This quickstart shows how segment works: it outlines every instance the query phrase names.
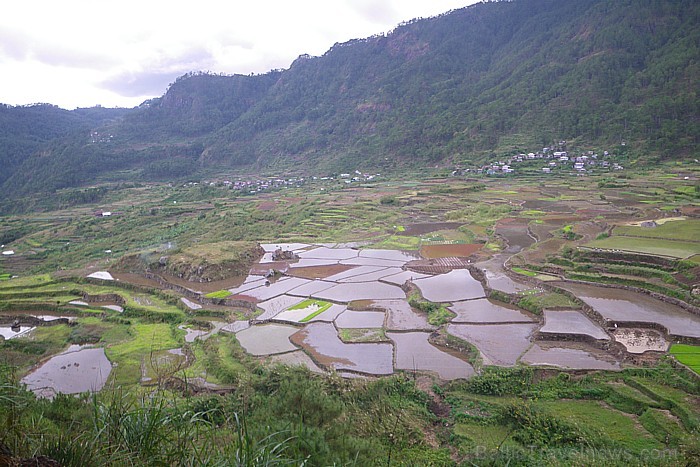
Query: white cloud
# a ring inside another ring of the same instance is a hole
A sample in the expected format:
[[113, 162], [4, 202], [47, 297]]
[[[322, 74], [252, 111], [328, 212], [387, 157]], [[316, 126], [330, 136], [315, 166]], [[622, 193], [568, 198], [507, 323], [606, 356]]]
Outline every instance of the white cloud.
[[0, 91], [0, 102], [16, 105], [38, 102], [49, 102], [67, 108], [100, 104], [107, 106], [134, 106], [148, 98], [161, 95], [173, 79], [189, 71], [207, 71], [227, 73], [263, 73], [275, 68], [287, 68], [299, 54], [321, 55], [335, 43], [389, 31], [402, 21], [434, 15], [472, 3], [477, 0], [297, 0], [293, 2], [286, 0], [231, 1], [201, 0], [197, 3], [159, 0], [132, 0], [110, 1], [64, 0], [60, 1], [25, 0], [4, 4], [0, 18], [0, 74], [4, 78]]

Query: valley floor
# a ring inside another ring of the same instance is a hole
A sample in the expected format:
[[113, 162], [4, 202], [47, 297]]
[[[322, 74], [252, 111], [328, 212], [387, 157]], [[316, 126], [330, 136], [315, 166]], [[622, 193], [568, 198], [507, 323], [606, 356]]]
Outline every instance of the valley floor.
[[[262, 459], [328, 464], [533, 464], [630, 463], [672, 465], [700, 458], [700, 366], [700, 210], [695, 173], [685, 170], [676, 177], [662, 171], [612, 177], [489, 178], [380, 179], [358, 184], [331, 181], [245, 196], [224, 186], [148, 186], [112, 190], [102, 204], [0, 218], [4, 254], [0, 260], [0, 397], [9, 402], [0, 411], [9, 429], [0, 441], [16, 458], [43, 454], [72, 466], [86, 461], [120, 464], [127, 452], [141, 463], [229, 463], [243, 455], [252, 466]], [[136, 419], [160, 420], [148, 434]], [[146, 446], [136, 441], [146, 436], [159, 440]], [[64, 396], [96, 391], [95, 398]]]

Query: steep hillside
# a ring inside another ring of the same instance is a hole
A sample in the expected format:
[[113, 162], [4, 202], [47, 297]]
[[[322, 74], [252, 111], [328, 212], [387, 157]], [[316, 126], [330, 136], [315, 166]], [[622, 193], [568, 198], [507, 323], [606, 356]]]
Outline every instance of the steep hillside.
[[698, 147], [698, 109], [696, 91], [700, 74], [698, 45], [700, 40], [698, 5], [692, 2], [638, 2], [525, 0], [475, 5], [449, 14], [400, 26], [392, 34], [337, 45], [322, 57], [298, 59], [264, 100], [241, 119], [217, 134], [209, 151], [216, 158], [236, 163], [291, 158], [296, 162], [315, 156], [329, 166], [340, 164], [344, 168], [385, 158], [423, 163], [452, 158], [458, 160], [471, 159], [481, 151], [508, 147], [512, 140], [532, 145], [548, 144], [557, 139], [579, 140], [591, 143], [634, 141], [647, 151], [672, 154]]
[[0, 168], [0, 186], [10, 176], [25, 159], [40, 148], [46, 143], [57, 138], [65, 137], [79, 130], [86, 131], [93, 127], [99, 126], [110, 120], [121, 116], [126, 113], [126, 109], [108, 109], [99, 107], [78, 109], [71, 111], [65, 110], [49, 104], [39, 104], [28, 106], [11, 106], [0, 104]]
[[375, 167], [384, 169], [412, 165], [477, 162], [489, 153], [529, 149], [563, 139], [585, 146], [625, 142], [645, 158], [680, 158], [696, 153], [700, 136], [700, 102], [697, 97], [700, 72], [700, 4], [691, 0], [641, 2], [604, 0], [520, 0], [482, 3], [433, 18], [417, 20], [398, 26], [393, 32], [336, 45], [321, 57], [300, 56], [288, 69], [255, 76], [225, 76], [190, 73], [173, 83], [164, 96], [132, 110], [121, 122], [99, 130], [109, 141], [91, 139], [88, 133], [62, 139], [16, 168], [1, 187], [5, 195], [83, 184], [105, 175], [113, 179], [170, 179], [187, 176], [199, 170], [225, 169], [262, 170], [266, 168], [328, 171]]

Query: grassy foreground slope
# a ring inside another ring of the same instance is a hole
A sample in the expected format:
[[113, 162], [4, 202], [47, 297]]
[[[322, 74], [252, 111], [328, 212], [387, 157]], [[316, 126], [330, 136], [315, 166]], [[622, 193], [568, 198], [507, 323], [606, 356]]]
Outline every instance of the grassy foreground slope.
[[233, 391], [226, 395], [202, 395], [184, 398], [163, 390], [143, 395], [114, 388], [93, 397], [60, 396], [51, 401], [37, 399], [17, 386], [5, 365], [0, 374], [1, 419], [6, 429], [0, 442], [18, 456], [46, 455], [66, 465], [118, 465], [127, 460], [142, 465], [226, 463], [236, 465], [270, 465], [307, 463], [311, 465], [451, 465], [476, 463], [480, 465], [543, 465], [580, 464], [615, 465], [624, 464], [667, 465], [697, 461], [700, 455], [698, 440], [700, 417], [697, 404], [700, 393], [697, 380], [664, 364], [656, 369], [628, 370], [610, 376], [602, 373], [583, 376], [545, 374], [526, 369], [488, 370], [470, 380], [438, 388], [423, 387], [424, 381], [400, 376], [362, 382], [312, 374], [303, 369], [253, 367], [241, 373]]

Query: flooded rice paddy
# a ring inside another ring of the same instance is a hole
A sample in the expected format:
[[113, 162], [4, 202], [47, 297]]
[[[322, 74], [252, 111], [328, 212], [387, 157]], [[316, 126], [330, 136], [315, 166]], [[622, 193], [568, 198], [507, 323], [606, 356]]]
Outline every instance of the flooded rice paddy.
[[27, 334], [35, 328], [31, 326], [12, 326], [8, 325], [6, 326], [0, 326], [0, 336], [7, 340], [22, 336]]
[[448, 333], [472, 343], [480, 352], [485, 365], [514, 366], [520, 357], [529, 347], [532, 335], [538, 324], [514, 324], [480, 325], [450, 324], [447, 329]]
[[263, 356], [294, 351], [298, 349], [290, 342], [290, 337], [298, 331], [298, 328], [292, 326], [277, 324], [267, 324], [263, 325], [253, 326], [236, 333], [237, 338], [242, 347], [249, 353], [256, 356]]
[[[335, 370], [346, 376], [391, 374], [395, 370], [432, 372], [443, 379], [468, 377], [475, 371], [468, 363], [430, 344], [429, 335], [438, 327], [428, 324], [427, 315], [412, 308], [401, 286], [410, 279], [426, 300], [449, 304], [448, 308], [456, 314], [447, 326], [448, 333], [469, 342], [478, 349], [485, 365], [513, 366], [519, 363], [585, 369], [618, 369], [619, 363], [597, 351], [571, 344], [533, 341], [537, 330], [544, 339], [548, 335], [568, 335], [574, 340], [583, 336], [599, 340], [610, 340], [609, 336], [601, 326], [580, 312], [573, 310], [546, 310], [540, 319], [517, 307], [486, 299], [483, 286], [465, 269], [454, 269], [446, 273], [433, 275], [406, 270], [405, 265], [417, 259], [417, 253], [379, 250], [359, 250], [346, 246], [310, 246], [297, 250], [298, 245], [293, 245], [302, 262], [315, 262], [289, 268], [289, 274], [270, 284], [261, 276], [250, 275], [242, 285], [230, 291], [253, 297], [263, 312], [252, 325], [238, 322], [223, 329], [236, 333], [240, 343], [250, 353], [274, 361], [307, 366], [313, 371]], [[507, 277], [503, 264], [509, 255], [498, 255], [490, 260], [476, 264], [484, 271], [489, 286], [511, 293], [518, 293], [533, 287]], [[512, 223], [502, 227], [502, 234], [521, 249], [535, 241], [529, 235], [515, 232], [523, 226]], [[316, 316], [311, 309], [289, 309], [309, 298], [328, 301], [333, 305]], [[688, 318], [687, 312], [663, 314], [663, 310], [654, 308], [657, 314], [647, 318], [651, 321], [671, 324], [682, 317]], [[648, 298], [633, 294], [626, 298], [630, 304], [646, 304]], [[633, 338], [618, 333], [616, 337], [634, 348]], [[356, 333], [366, 331], [375, 337], [370, 343]], [[254, 324], [271, 320], [276, 324]], [[605, 318], [616, 315], [611, 311]]]
[[311, 317], [310, 316], [315, 313], [318, 307], [309, 307], [301, 309], [286, 310], [278, 314], [274, 318], [275, 321], [280, 321], [294, 323], [314, 322], [319, 321], [328, 322], [332, 322], [337, 319], [340, 314], [344, 312], [347, 308], [345, 305], [336, 304], [332, 304], [328, 309]]
[[657, 323], [666, 328], [671, 335], [700, 338], [700, 316], [691, 313], [675, 305], [661, 301], [647, 295], [627, 290], [580, 284], [571, 284], [567, 283], [560, 286], [573, 293], [607, 320], [620, 323], [628, 322], [637, 323]]
[[30, 373], [22, 379], [22, 383], [26, 384], [28, 389], [43, 397], [52, 397], [58, 393], [73, 394], [90, 391], [99, 391], [104, 386], [111, 371], [111, 364], [106, 356], [103, 348], [90, 348], [72, 345], [69, 349], [51, 358], [34, 371]]
[[379, 328], [383, 327], [385, 318], [385, 313], [372, 311], [345, 311], [336, 318], [335, 322], [338, 328], [354, 328], [358, 329], [367, 328]]
[[490, 288], [508, 293], [516, 293], [531, 289], [533, 287], [523, 282], [520, 282], [509, 277], [506, 273], [504, 267], [504, 263], [511, 255], [499, 254], [486, 261], [476, 263], [475, 266], [482, 270], [485, 276], [487, 284]]
[[535, 343], [523, 356], [521, 361], [528, 364], [533, 365], [552, 366], [570, 369], [601, 370], [615, 370], [620, 369], [620, 364], [612, 360], [599, 352], [589, 351], [577, 348], [571, 348], [555, 346], [546, 346]]
[[514, 306], [501, 303], [497, 303], [488, 299], [479, 299], [456, 303], [448, 308], [457, 315], [452, 319], [451, 323], [478, 323], [483, 324], [492, 323], [526, 323], [534, 321], [526, 313]]
[[388, 284], [377, 282], [371, 283], [341, 283], [316, 294], [317, 298], [338, 302], [349, 302], [355, 300], [373, 300], [396, 299], [401, 299], [405, 298], [405, 293], [400, 287]]
[[[582, 342], [542, 341], [549, 335], [558, 339], [563, 335], [574, 341], [586, 338], [609, 340], [611, 335], [632, 353], [668, 349], [668, 343], [661, 332], [643, 328], [645, 323], [664, 326], [671, 334], [700, 338], [700, 318], [678, 307], [629, 291], [568, 283], [557, 283], [583, 300], [605, 319], [615, 322], [636, 322], [640, 329], [616, 329], [609, 334], [597, 323], [577, 310], [546, 310], [540, 318], [517, 307], [487, 299], [484, 287], [456, 257], [469, 255], [484, 245], [431, 245], [418, 252], [358, 248], [352, 244], [326, 244], [282, 243], [262, 245], [266, 253], [261, 262], [252, 267], [248, 276], [228, 283], [232, 298], [243, 298], [256, 304], [260, 314], [247, 320], [214, 323], [212, 330], [185, 329], [185, 342], [203, 339], [219, 330], [235, 334], [241, 346], [249, 353], [271, 362], [305, 366], [314, 372], [337, 371], [341, 376], [388, 375], [398, 370], [428, 372], [446, 380], [471, 377], [475, 369], [462, 358], [430, 343], [430, 336], [438, 327], [429, 324], [427, 314], [411, 308], [403, 287], [409, 281], [415, 285], [425, 300], [446, 304], [455, 315], [446, 326], [447, 333], [464, 340], [477, 348], [485, 365], [513, 366], [519, 363], [575, 369], [620, 369], [620, 363], [609, 355]], [[536, 241], [528, 232], [526, 221], [508, 218], [497, 226], [497, 232], [508, 244], [507, 252], [475, 264], [483, 273], [488, 287], [512, 294], [518, 294], [534, 289], [532, 285], [509, 277], [505, 263], [512, 254], [530, 246]], [[446, 268], [418, 272], [408, 269], [433, 257]], [[295, 252], [299, 260], [274, 262], [271, 253], [278, 249]], [[308, 299], [323, 300], [332, 304], [320, 314], [316, 305], [300, 309], [294, 307]], [[183, 303], [191, 310], [199, 309], [197, 303], [183, 298]], [[278, 271], [272, 278], [264, 277], [272, 269]], [[429, 228], [428, 224], [415, 227], [421, 231]]]
[[507, 218], [499, 221], [494, 232], [505, 240], [508, 245], [507, 249], [505, 251], [512, 254], [517, 253], [528, 247], [537, 241], [528, 232], [528, 219]]
[[385, 329], [393, 331], [424, 330], [435, 330], [436, 326], [429, 325], [426, 314], [417, 312], [404, 300], [376, 300], [371, 302], [370, 308], [384, 310], [386, 314]]
[[395, 343], [395, 368], [405, 370], [423, 370], [437, 373], [440, 378], [447, 380], [470, 377], [475, 373], [473, 367], [468, 363], [435, 347], [428, 341], [430, 334], [423, 332], [409, 332], [403, 333], [393, 332], [386, 335]]
[[340, 370], [353, 371], [376, 375], [387, 375], [393, 373], [393, 345], [386, 343], [365, 343], [347, 344], [340, 340], [337, 330], [331, 323], [312, 323], [292, 336], [292, 342], [306, 351], [314, 361], [325, 367]]
[[474, 279], [469, 271], [465, 269], [457, 269], [445, 274], [415, 280], [414, 283], [420, 290], [424, 298], [430, 301], [437, 302], [449, 302], [467, 300], [485, 297], [485, 292], [481, 283]]
[[544, 310], [545, 324], [540, 330], [540, 333], [579, 335], [586, 335], [599, 340], [609, 340], [610, 338], [600, 326], [578, 311], [572, 310]]

